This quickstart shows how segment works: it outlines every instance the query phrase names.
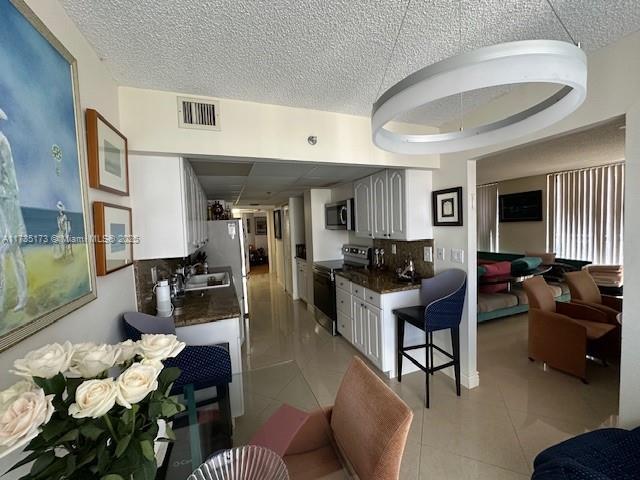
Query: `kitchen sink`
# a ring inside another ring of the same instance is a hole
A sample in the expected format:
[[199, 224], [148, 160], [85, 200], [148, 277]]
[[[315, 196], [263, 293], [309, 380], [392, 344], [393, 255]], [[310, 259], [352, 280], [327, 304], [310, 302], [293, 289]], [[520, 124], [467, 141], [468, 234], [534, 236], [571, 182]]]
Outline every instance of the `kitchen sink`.
[[185, 285], [185, 291], [192, 291], [222, 288], [230, 286], [230, 277], [227, 271], [218, 273], [194, 275], [189, 278]]

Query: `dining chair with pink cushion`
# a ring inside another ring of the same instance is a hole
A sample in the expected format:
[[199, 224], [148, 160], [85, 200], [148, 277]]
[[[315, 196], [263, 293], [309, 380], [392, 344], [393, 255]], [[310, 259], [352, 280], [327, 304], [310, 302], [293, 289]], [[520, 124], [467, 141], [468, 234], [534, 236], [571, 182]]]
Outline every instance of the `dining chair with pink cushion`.
[[333, 406], [312, 413], [296, 434], [283, 457], [292, 480], [306, 480], [330, 478], [332, 474], [341, 470], [344, 463], [361, 480], [394, 480], [399, 478], [400, 465], [413, 416], [412, 410], [374, 373], [370, 370], [360, 358], [354, 357], [341, 383]]

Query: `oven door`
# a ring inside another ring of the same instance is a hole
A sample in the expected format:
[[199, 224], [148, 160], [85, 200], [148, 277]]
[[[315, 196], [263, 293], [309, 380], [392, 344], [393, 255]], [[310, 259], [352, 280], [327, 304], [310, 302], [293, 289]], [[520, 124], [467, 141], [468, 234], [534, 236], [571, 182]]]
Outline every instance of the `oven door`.
[[[322, 315], [317, 320], [335, 336], [335, 324], [337, 319], [335, 281], [333, 274], [325, 270], [314, 267], [313, 271], [314, 287], [314, 304], [316, 309], [320, 311]], [[326, 317], [327, 322], [323, 322], [322, 316]]]
[[346, 230], [350, 222], [350, 213], [347, 202], [339, 202], [332, 204], [327, 204], [325, 207], [325, 228], [331, 230]]

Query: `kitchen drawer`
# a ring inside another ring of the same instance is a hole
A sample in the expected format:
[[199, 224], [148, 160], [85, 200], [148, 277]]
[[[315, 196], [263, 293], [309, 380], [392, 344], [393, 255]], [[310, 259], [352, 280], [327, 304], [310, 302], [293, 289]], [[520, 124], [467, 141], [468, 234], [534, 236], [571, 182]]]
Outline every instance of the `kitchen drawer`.
[[361, 300], [366, 300], [365, 293], [366, 288], [362, 286], [354, 283], [352, 285], [351, 292], [353, 296]]
[[368, 289], [364, 289], [365, 295], [365, 301], [369, 304], [379, 308], [381, 308], [381, 294], [378, 293]]
[[345, 278], [340, 276], [341, 275], [336, 275], [336, 287], [342, 289], [350, 294], [352, 290], [351, 282]]
[[338, 311], [343, 313], [351, 317], [352, 315], [352, 307], [351, 294], [348, 292], [340, 288], [336, 288], [336, 306]]
[[347, 340], [352, 344], [353, 338], [353, 333], [352, 318], [349, 316], [339, 311], [337, 315], [337, 329], [340, 334]]

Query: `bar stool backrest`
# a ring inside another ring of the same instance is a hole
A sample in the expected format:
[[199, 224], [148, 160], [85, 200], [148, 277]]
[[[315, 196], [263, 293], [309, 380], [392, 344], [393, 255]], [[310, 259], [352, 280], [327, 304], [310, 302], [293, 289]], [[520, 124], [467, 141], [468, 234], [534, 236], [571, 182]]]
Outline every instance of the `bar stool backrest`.
[[466, 291], [466, 283], [467, 277], [466, 272], [460, 269], [449, 269], [431, 278], [422, 280], [420, 295], [422, 304], [425, 305], [425, 328], [432, 330], [435, 328], [441, 329], [448, 328], [455, 328], [459, 326], [461, 319]]
[[123, 314], [124, 320], [126, 337], [135, 341], [140, 340], [142, 334], [175, 334], [176, 332], [173, 317], [158, 317], [138, 312], [127, 312]]

